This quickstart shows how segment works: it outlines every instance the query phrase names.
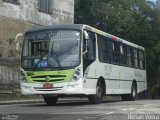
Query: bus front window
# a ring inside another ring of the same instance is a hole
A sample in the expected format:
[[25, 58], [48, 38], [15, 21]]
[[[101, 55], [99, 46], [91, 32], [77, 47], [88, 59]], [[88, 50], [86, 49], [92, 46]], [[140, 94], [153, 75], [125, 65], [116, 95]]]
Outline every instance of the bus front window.
[[26, 34], [25, 37], [23, 50], [22, 57], [22, 67], [25, 68], [33, 68], [37, 69], [42, 68], [56, 68], [73, 67], [79, 64], [80, 60], [80, 32], [76, 31], [66, 30], [67, 31], [61, 30], [57, 30], [59, 31], [51, 31], [35, 32]]

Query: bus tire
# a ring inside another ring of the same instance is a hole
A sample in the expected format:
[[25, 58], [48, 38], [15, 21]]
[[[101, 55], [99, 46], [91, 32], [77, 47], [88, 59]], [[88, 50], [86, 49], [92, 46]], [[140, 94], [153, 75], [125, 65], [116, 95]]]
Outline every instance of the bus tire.
[[132, 85], [131, 90], [131, 94], [129, 96], [130, 100], [132, 101], [136, 100], [137, 96], [137, 87], [136, 82], [133, 82]]
[[121, 95], [122, 102], [123, 101], [125, 101], [129, 100], [129, 95], [128, 94], [125, 94]]
[[137, 87], [136, 82], [133, 82], [132, 85], [131, 90], [131, 94], [125, 94], [121, 95], [121, 99], [124, 101], [132, 101], [136, 100], [137, 94]]
[[58, 96], [43, 96], [45, 103], [50, 106], [55, 105], [58, 99]]
[[96, 94], [94, 95], [89, 95], [88, 98], [89, 102], [93, 104], [98, 104], [102, 102], [104, 91], [103, 93], [104, 89], [101, 82], [99, 81], [98, 80], [96, 87]]

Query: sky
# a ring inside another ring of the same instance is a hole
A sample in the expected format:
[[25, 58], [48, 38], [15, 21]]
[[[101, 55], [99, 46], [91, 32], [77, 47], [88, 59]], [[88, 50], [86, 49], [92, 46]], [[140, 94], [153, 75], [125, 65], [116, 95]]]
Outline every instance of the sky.
[[155, 2], [157, 1], [155, 0], [149, 0]]

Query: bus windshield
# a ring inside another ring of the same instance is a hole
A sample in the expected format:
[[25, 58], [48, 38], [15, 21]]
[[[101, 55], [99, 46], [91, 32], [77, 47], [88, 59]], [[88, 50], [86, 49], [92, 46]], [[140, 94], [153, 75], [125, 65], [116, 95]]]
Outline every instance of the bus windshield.
[[69, 30], [53, 30], [51, 31], [42, 31], [32, 32], [28, 33], [25, 35], [23, 48], [22, 55], [22, 68], [45, 69], [43, 68], [56, 68], [73, 67], [79, 64], [80, 60], [80, 33], [79, 31]]

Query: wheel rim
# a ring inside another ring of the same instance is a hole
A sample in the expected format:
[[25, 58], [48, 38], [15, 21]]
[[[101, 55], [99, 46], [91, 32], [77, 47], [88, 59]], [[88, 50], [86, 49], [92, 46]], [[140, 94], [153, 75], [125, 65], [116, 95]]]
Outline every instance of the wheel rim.
[[134, 98], [136, 94], [135, 92], [135, 89], [133, 89], [133, 93], [132, 94]]
[[136, 89], [137, 88], [133, 87], [132, 95], [135, 99], [136, 95]]
[[97, 86], [96, 89], [96, 94], [97, 98], [101, 99], [102, 97], [102, 91], [101, 87]]

